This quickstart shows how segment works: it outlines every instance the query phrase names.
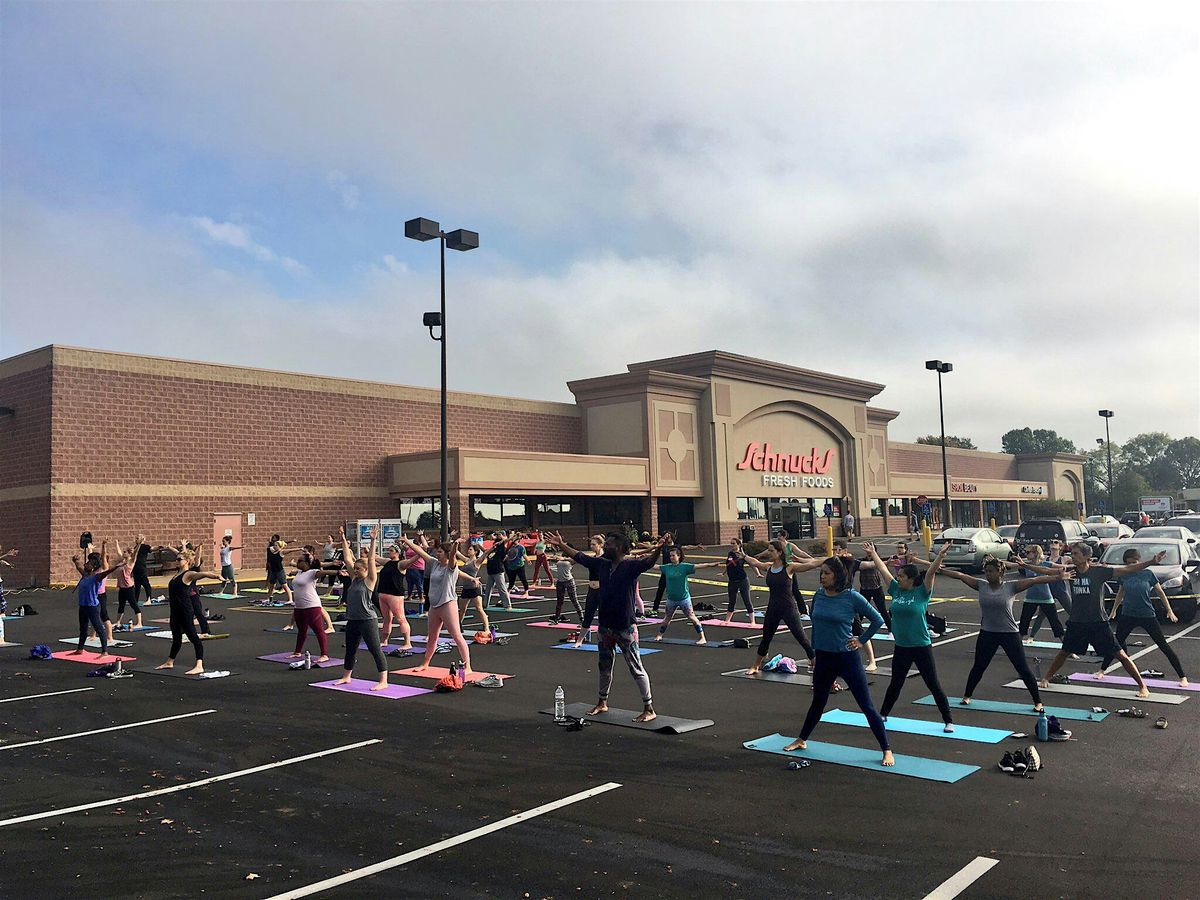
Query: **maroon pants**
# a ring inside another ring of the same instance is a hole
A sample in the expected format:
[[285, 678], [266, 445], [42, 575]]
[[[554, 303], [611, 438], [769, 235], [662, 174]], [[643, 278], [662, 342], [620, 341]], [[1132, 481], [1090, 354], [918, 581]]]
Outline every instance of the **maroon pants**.
[[327, 656], [327, 637], [321, 609], [317, 607], [293, 609], [293, 617], [297, 627], [297, 639], [294, 652], [298, 653], [302, 651], [306, 640], [308, 629], [312, 629], [316, 636], [319, 644], [321, 656]]

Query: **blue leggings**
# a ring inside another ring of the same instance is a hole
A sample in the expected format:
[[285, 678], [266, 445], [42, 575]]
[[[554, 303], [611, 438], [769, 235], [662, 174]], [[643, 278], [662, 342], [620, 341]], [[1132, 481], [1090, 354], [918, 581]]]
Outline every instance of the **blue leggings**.
[[806, 741], [817, 725], [825, 709], [834, 682], [839, 676], [845, 680], [866, 719], [881, 749], [885, 751], [890, 748], [884, 723], [874, 705], [869, 692], [866, 673], [858, 651], [834, 652], [816, 650], [813, 678], [813, 699], [799, 737]]

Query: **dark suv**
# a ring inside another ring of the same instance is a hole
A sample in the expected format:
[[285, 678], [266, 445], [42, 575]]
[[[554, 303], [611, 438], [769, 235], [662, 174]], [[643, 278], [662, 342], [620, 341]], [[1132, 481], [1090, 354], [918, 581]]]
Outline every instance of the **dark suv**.
[[1142, 514], [1137, 511], [1130, 511], [1124, 513], [1119, 519], [1120, 523], [1125, 525], [1136, 531], [1143, 527]]
[[1098, 553], [1100, 546], [1099, 538], [1091, 533], [1082, 523], [1072, 519], [1037, 519], [1024, 522], [1019, 526], [1013, 544], [1022, 551], [1027, 545], [1038, 544], [1049, 554], [1051, 541], [1062, 541], [1065, 549], [1076, 543], [1082, 542], [1091, 546], [1094, 555]]

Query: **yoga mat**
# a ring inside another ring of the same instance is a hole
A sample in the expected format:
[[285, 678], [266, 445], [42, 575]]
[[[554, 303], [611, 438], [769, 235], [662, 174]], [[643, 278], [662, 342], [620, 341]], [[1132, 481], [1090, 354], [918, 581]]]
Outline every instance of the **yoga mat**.
[[264, 588], [243, 588], [243, 593], [259, 593], [264, 594], [268, 593], [268, 589]]
[[701, 624], [706, 627], [726, 627], [760, 631], [763, 627], [759, 624], [753, 624], [745, 622], [734, 621], [727, 623], [722, 619], [718, 618], [710, 618], [700, 620]]
[[[948, 739], [994, 744], [999, 743], [1010, 736], [1012, 732], [1008, 730], [978, 727], [956, 724], [954, 733], [945, 733], [943, 722], [900, 718], [893, 715], [885, 722], [886, 729], [890, 732], [924, 735]], [[824, 713], [820, 721], [863, 728], [869, 727], [865, 715], [860, 712], [834, 709]]]
[[[256, 657], [260, 660], [269, 661], [291, 665], [290, 664], [298, 661], [303, 662], [303, 657], [298, 658], [291, 657], [290, 653], [282, 653], [272, 654]], [[317, 663], [315, 658], [313, 659], [312, 668], [330, 668], [343, 666], [343, 659], [332, 657], [326, 661], [321, 663]]]
[[20, 643], [16, 642], [0, 642], [0, 649], [24, 646]]
[[[428, 635], [412, 635], [410, 640], [414, 643], [427, 643], [428, 639]], [[517, 636], [517, 633], [509, 633], [497, 631], [496, 638], [509, 638]], [[452, 640], [444, 633], [438, 639], [439, 643], [452, 643]], [[474, 638], [473, 633], [469, 634], [464, 633], [464, 637], [471, 643], [477, 643]], [[388, 646], [403, 642], [393, 636]]]
[[82, 654], [73, 655], [71, 651], [61, 651], [52, 653], [52, 658], [73, 662], [86, 663], [92, 665], [100, 665], [117, 661], [128, 662], [136, 661], [136, 658], [111, 654], [103, 657], [96, 653], [85, 650]]
[[[449, 669], [435, 666], [431, 666], [422, 672], [417, 672], [414, 668], [397, 670], [395, 674], [421, 678], [438, 680], [449, 675]], [[481, 672], [475, 672], [467, 675], [466, 682], [472, 682], [477, 681], [492, 674], [503, 681], [515, 676], [497, 673]]]
[[[1138, 697], [1136, 691], [1102, 687], [1102, 682], [1093, 682], [1089, 684], [1058, 684], [1052, 683], [1045, 687], [1039, 687], [1040, 692], [1060, 693], [1088, 697], [1099, 697], [1123, 700], [1135, 705], [1139, 703], [1156, 703], [1178, 705], [1190, 699], [1184, 695], [1158, 693], [1151, 691], [1148, 697]], [[1018, 687], [1025, 689], [1023, 682], [1017, 680], [1003, 685], [1009, 688]]]
[[534, 627], [555, 629], [568, 630], [581, 630], [581, 625], [563, 624], [553, 624], [547, 621], [533, 622], [523, 623], [528, 627]]
[[215, 593], [207, 593], [200, 595], [204, 598], [227, 599], [240, 599], [245, 595], [239, 594]]
[[[108, 648], [124, 648], [133, 646], [133, 642], [116, 639], [108, 643]], [[91, 649], [100, 649], [101, 645], [98, 639], [93, 637], [86, 640], [85, 647]], [[78, 637], [68, 638], [59, 639], [59, 642], [67, 645], [74, 646], [78, 645]]]
[[1062, 645], [1061, 642], [1056, 642], [1038, 641], [1036, 640], [1029, 643], [1023, 643], [1022, 646], [1043, 649], [1061, 650]]
[[186, 674], [190, 666], [185, 666], [181, 663], [177, 663], [175, 667], [171, 669], [141, 668], [128, 670], [139, 674], [154, 675], [177, 678], [184, 680], [197, 681], [215, 680], [233, 675], [238, 673], [226, 670], [214, 670], [210, 673], [191, 675]]
[[262, 607], [248, 606], [230, 607], [229, 611], [238, 611], [279, 615], [292, 616], [293, 612], [292, 607], [286, 605], [283, 607]]
[[734, 646], [733, 640], [709, 640], [703, 645], [696, 643], [696, 640], [692, 639], [676, 637], [665, 637], [660, 640], [650, 639], [646, 644], [684, 645], [698, 647], [703, 649], [708, 648], [729, 648]]
[[[131, 633], [138, 633], [158, 630], [154, 626], [146, 625], [136, 626], [128, 628], [120, 629], [114, 628], [114, 634]], [[169, 619], [154, 621], [161, 621], [164, 623], [169, 624]]]
[[[148, 633], [147, 636], [151, 638], [171, 640], [173, 636], [170, 630], [161, 630]], [[208, 634], [199, 634], [201, 641], [222, 639], [230, 637], [229, 633], [212, 633]]]
[[[502, 607], [485, 607], [485, 611], [489, 613], [529, 613], [537, 611], [531, 608], [522, 608], [516, 607], [509, 609]], [[473, 617], [473, 609], [464, 614], [464, 619]]]
[[350, 683], [340, 685], [333, 681], [310, 683], [312, 687], [329, 689], [340, 692], [358, 694], [389, 699], [404, 699], [410, 697], [434, 692], [428, 689], [404, 685], [391, 685], [379, 691], [370, 691], [370, 687], [374, 686], [376, 682], [359, 679], [352, 679]]
[[[577, 718], [585, 718], [590, 722], [594, 722], [632, 728], [639, 730], [671, 734], [682, 734], [715, 725], [714, 720], [704, 719], [698, 720], [667, 716], [660, 714], [652, 721], [644, 723], [632, 721], [641, 712], [610, 707], [607, 711], [598, 715], [588, 715], [592, 706], [586, 703], [572, 703], [565, 706], [566, 716]], [[539, 710], [543, 714], [554, 716], [554, 708]]]
[[[551, 649], [572, 650], [595, 652], [599, 651], [598, 645], [585, 643], [579, 646], [569, 642], [553, 645]], [[642, 656], [659, 652], [661, 651], [653, 648], [639, 647], [639, 655]], [[616, 648], [617, 653], [621, 652], [619, 647]]]
[[[1033, 709], [1030, 703], [1016, 703], [978, 699], [974, 698], [969, 706], [961, 706], [959, 697], [948, 697], [950, 704], [956, 711], [973, 710], [1028, 716], [1036, 718], [1040, 715]], [[1063, 720], [1100, 722], [1110, 713], [1094, 713], [1089, 709], [1081, 709], [1044, 706], [1047, 716], [1053, 715]], [[936, 706], [933, 696], [929, 695], [912, 702], [918, 705]]]
[[[887, 633], [878, 633], [871, 639], [873, 640], [890, 641], [888, 642], [894, 641], [894, 636], [889, 632]], [[957, 630], [953, 628], [947, 628], [943, 634], [939, 635], [931, 633], [931, 635], [935, 641], [948, 634], [954, 633]]]
[[798, 759], [807, 759], [871, 770], [886, 774], [901, 775], [946, 783], [954, 783], [980, 769], [976, 766], [893, 753], [896, 765], [886, 768], [880, 763], [881, 754], [880, 750], [845, 746], [809, 740], [805, 749], [787, 752], [782, 749], [794, 739], [777, 733], [742, 744], [746, 749], [762, 751]]
[[[793, 674], [782, 672], [775, 672], [761, 671], [754, 674], [749, 674], [748, 669], [744, 668], [728, 672], [720, 673], [725, 676], [735, 677], [758, 681], [766, 681], [812, 687], [812, 677], [806, 673], [800, 672]], [[872, 676], [880, 673], [868, 673], [868, 684], [874, 684]]]
[[[1137, 685], [1131, 677], [1125, 676], [1108, 675], [1101, 681], [1095, 680], [1091, 674], [1081, 673], [1074, 673], [1070, 677], [1071, 682], [1078, 682], [1096, 684], [1110, 684]], [[1179, 685], [1178, 681], [1163, 679], [1142, 677], [1148, 687], [1168, 689], [1193, 692], [1200, 691], [1200, 685], [1191, 682], [1185, 687]]]

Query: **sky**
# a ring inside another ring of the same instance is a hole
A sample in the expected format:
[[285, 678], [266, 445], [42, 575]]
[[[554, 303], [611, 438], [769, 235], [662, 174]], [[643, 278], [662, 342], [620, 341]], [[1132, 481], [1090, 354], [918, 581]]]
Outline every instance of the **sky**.
[[938, 430], [937, 380], [923, 362], [937, 357], [955, 364], [945, 383], [946, 429], [995, 451], [1009, 427], [1051, 428], [1086, 448], [1103, 432], [1097, 409], [1112, 408], [1114, 441], [1145, 431], [1200, 435], [1200, 22], [1195, 5], [815, 3], [40, 3], [0, 0], [0, 358], [52, 343], [436, 387], [438, 350], [420, 321], [438, 302], [437, 246], [403, 239], [403, 222], [418, 215], [480, 232], [480, 249], [447, 254], [450, 388], [570, 402], [566, 381], [624, 371], [628, 363], [714, 348], [886, 384], [873, 404], [901, 411], [889, 435], [903, 441]]

